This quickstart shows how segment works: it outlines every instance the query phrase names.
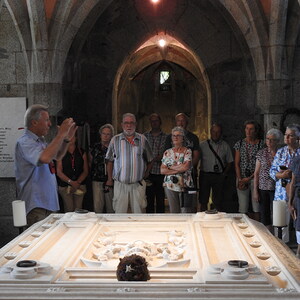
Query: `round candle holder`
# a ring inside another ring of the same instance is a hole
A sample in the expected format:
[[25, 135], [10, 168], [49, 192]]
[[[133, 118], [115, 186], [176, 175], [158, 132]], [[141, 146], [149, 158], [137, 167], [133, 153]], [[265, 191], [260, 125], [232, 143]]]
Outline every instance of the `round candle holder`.
[[250, 244], [251, 247], [256, 248], [257, 248], [261, 246], [261, 243], [258, 241], [252, 241]]
[[15, 259], [18, 255], [18, 253], [16, 252], [6, 252], [8, 253], [4, 254], [4, 256], [7, 260], [11, 260]]
[[270, 254], [265, 252], [260, 252], [256, 255], [259, 259], [264, 260], [266, 260], [270, 258]]
[[238, 223], [237, 226], [242, 229], [244, 229], [248, 228], [248, 224], [244, 223]]
[[254, 236], [254, 233], [249, 231], [243, 233], [244, 236], [249, 238]]
[[272, 276], [277, 276], [281, 271], [281, 269], [279, 267], [275, 266], [269, 266], [271, 267], [267, 267], [266, 270], [267, 273]]

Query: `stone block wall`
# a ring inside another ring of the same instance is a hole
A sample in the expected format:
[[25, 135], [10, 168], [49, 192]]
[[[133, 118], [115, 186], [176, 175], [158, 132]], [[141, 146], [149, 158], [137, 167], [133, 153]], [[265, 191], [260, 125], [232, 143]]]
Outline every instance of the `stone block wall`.
[[16, 200], [16, 196], [15, 179], [5, 179], [1, 178], [0, 181], [0, 204], [1, 208], [0, 213], [0, 247], [15, 237], [18, 233], [18, 229], [13, 226], [12, 209], [12, 200]]
[[[24, 56], [21, 50], [21, 46], [16, 32], [15, 27], [6, 7], [4, 6], [1, 8], [0, 21], [0, 97], [26, 97], [27, 93], [26, 73], [24, 60]], [[17, 199], [16, 198], [15, 178], [2, 178], [0, 173], [0, 247], [2, 246], [13, 238], [18, 234], [18, 229], [13, 227], [12, 208], [12, 201]]]

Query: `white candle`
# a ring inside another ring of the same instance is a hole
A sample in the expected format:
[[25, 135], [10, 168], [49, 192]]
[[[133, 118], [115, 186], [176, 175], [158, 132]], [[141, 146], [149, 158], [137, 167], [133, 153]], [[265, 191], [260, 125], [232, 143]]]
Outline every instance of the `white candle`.
[[26, 226], [27, 224], [26, 218], [25, 201], [20, 200], [16, 200], [12, 202], [13, 216], [13, 222], [15, 227], [19, 227]]
[[281, 201], [277, 200], [279, 201], [273, 201], [273, 226], [281, 227], [287, 225], [286, 214], [287, 204], [286, 206], [286, 201]]

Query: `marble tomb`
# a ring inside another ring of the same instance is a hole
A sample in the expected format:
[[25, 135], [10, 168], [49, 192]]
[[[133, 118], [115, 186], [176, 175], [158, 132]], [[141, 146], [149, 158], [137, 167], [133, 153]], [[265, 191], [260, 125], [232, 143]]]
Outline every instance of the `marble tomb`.
[[[261, 224], [250, 219], [246, 215], [221, 213], [213, 214], [200, 213], [194, 214], [145, 214], [141, 215], [127, 214], [111, 214], [79, 213], [53, 214], [44, 220], [35, 224], [9, 243], [0, 249], [0, 299], [121, 299], [125, 298], [138, 299], [158, 298], [169, 299], [205, 299], [209, 298], [218, 299], [236, 298], [241, 299], [300, 299], [300, 262], [286, 245], [276, 238]], [[147, 282], [118, 282], [116, 278], [116, 268], [120, 258], [135, 253], [141, 255], [148, 261], [151, 279]], [[25, 265], [19, 263], [25, 260]]]

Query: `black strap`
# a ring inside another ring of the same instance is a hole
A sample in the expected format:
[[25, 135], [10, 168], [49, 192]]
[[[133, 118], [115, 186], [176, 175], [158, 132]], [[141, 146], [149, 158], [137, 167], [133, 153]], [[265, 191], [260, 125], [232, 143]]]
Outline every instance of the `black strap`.
[[210, 143], [210, 141], [208, 138], [207, 142], [211, 151], [212, 151], [215, 156], [220, 164], [222, 168], [222, 172], [224, 172], [225, 168], [223, 163], [221, 159], [213, 148]]

